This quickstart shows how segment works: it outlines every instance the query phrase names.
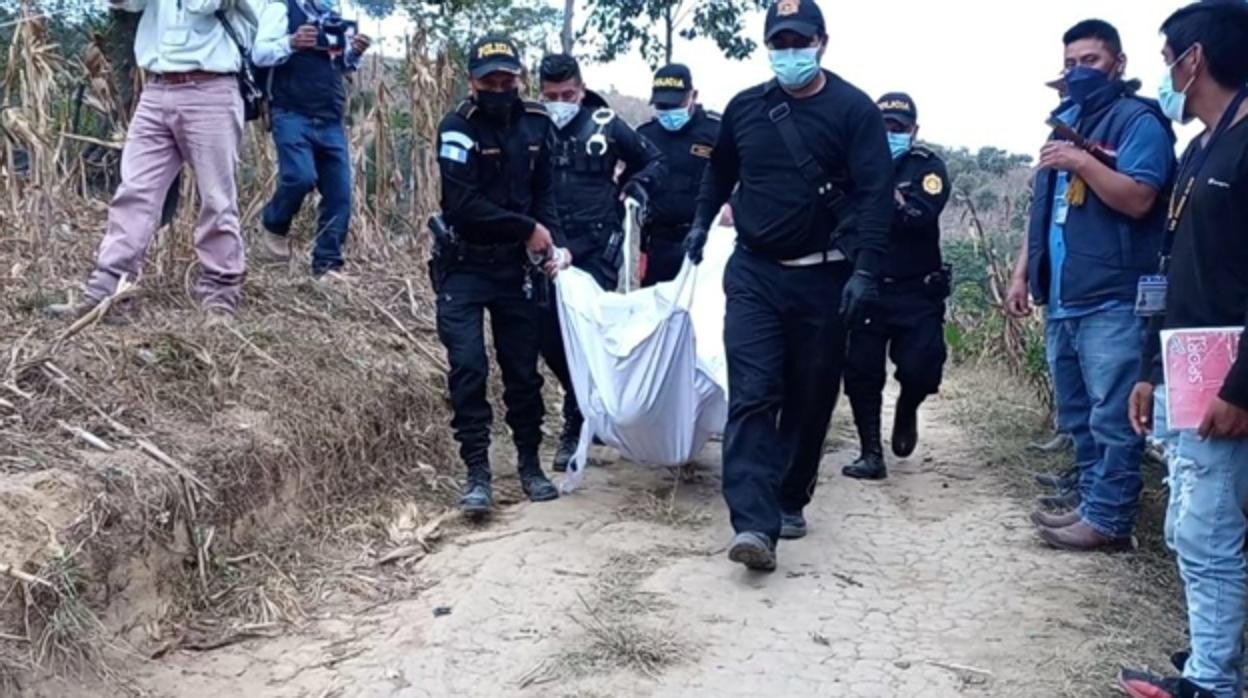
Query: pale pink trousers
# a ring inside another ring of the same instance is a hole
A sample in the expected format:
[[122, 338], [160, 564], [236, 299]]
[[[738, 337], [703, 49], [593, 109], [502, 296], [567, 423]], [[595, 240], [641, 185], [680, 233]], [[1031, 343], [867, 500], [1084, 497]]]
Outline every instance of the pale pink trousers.
[[99, 250], [95, 269], [87, 284], [87, 297], [96, 302], [113, 293], [122, 274], [135, 281], [140, 275], [144, 258], [158, 227], [166, 193], [184, 162], [194, 170], [201, 207], [193, 242], [202, 269], [193, 291], [202, 307], [236, 310], [245, 269], [244, 243], [241, 235], [236, 172], [243, 122], [243, 106], [234, 75], [181, 84], [150, 82], [143, 90], [139, 104], [128, 131], [121, 162], [121, 182], [110, 205], [107, 229]]

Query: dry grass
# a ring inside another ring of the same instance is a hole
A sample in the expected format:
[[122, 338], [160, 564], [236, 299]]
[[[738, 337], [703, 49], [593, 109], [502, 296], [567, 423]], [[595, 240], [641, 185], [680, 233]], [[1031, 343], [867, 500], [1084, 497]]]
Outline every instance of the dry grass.
[[594, 584], [593, 604], [581, 597], [584, 612], [571, 617], [586, 633], [583, 643], [566, 656], [566, 669], [574, 676], [585, 676], [599, 672], [620, 669], [634, 671], [656, 680], [664, 669], [685, 660], [689, 649], [670, 623], [654, 615], [670, 607], [669, 603], [659, 595], [641, 590], [639, 585], [660, 566], [661, 557], [630, 553], [614, 553], [600, 572]]
[[[1084, 583], [1091, 601], [1084, 607], [1072, 610], [1066, 621], [1086, 636], [1086, 645], [1064, 657], [1063, 665], [1046, 667], [1064, 673], [1067, 687], [1062, 698], [1083, 698], [1103, 694], [1122, 666], [1151, 667], [1163, 674], [1173, 673], [1168, 660], [1169, 653], [1187, 646], [1186, 619], [1180, 582], [1173, 556], [1165, 547], [1162, 533], [1166, 500], [1162, 468], [1146, 461], [1143, 505], [1135, 533], [1140, 547], [1130, 554], [1093, 556], [1081, 560], [1096, 570]], [[999, 470], [1023, 511], [1037, 495], [1048, 494], [1032, 482], [1034, 472], [1060, 470], [1069, 464], [1068, 454], [1047, 455], [1029, 452], [1026, 446], [1044, 427], [1047, 410], [1035, 405], [1030, 392], [989, 365], [960, 369], [946, 394], [959, 422], [975, 439], [987, 464]]]
[[704, 502], [691, 501], [690, 488], [681, 491], [681, 478], [676, 476], [670, 485], [652, 490], [638, 490], [631, 500], [620, 510], [621, 517], [631, 520], [651, 522], [671, 528], [694, 529], [703, 527], [711, 521], [711, 514]]
[[[47, 586], [0, 575], [0, 694], [30, 670], [88, 671], [110, 681], [130, 651], [157, 655], [178, 646], [205, 647], [303, 622], [313, 605], [342, 593], [371, 602], [421, 588], [407, 564], [379, 568], [376, 561], [391, 550], [394, 519], [414, 510], [433, 517], [453, 498], [457, 461], [449, 433], [443, 351], [435, 337], [420, 221], [437, 205], [436, 163], [427, 138], [451, 101], [452, 67], [444, 57], [427, 58], [419, 35], [411, 39], [409, 59], [372, 90], [357, 92], [350, 137], [354, 150], [355, 209], [348, 253], [357, 282], [327, 291], [298, 270], [252, 267], [245, 285], [245, 305], [234, 327], [208, 327], [186, 291], [198, 268], [189, 238], [197, 215], [193, 179], [185, 177], [179, 216], [159, 234], [129, 302], [136, 310], [130, 325], [85, 322], [70, 329], [42, 316], [46, 304], [75, 294], [93, 260], [108, 206], [87, 183], [81, 142], [65, 135], [55, 107], [77, 75], [47, 41], [39, 21], [23, 22], [10, 47], [0, 150], [0, 487], [45, 472], [66, 473], [87, 503], [69, 527], [46, 522], [48, 541], [20, 548], [24, 558], [0, 560], [48, 582]], [[139, 647], [131, 648], [98, 620], [136, 559], [159, 569], [152, 589], [170, 609]], [[251, 127], [244, 143], [241, 204], [249, 237], [276, 174], [269, 134]], [[99, 50], [85, 57], [92, 90], [85, 107], [112, 113], [118, 92]], [[313, 232], [310, 200], [296, 226], [306, 247]], [[28, 531], [0, 530], [0, 544], [31, 539]], [[18, 148], [31, 158], [28, 171], [16, 169]]]

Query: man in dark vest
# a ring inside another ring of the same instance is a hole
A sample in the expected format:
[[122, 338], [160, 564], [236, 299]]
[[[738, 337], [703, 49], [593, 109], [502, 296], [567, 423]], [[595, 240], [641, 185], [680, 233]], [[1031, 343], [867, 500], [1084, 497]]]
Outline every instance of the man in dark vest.
[[[629, 197], [646, 206], [664, 172], [663, 156], [655, 147], [618, 117], [600, 96], [585, 88], [578, 63], [572, 56], [557, 54], [544, 57], [540, 69], [542, 99], [556, 128], [552, 150], [555, 197], [563, 238], [557, 241], [572, 253], [572, 265], [592, 275], [603, 289], [615, 290], [623, 257], [623, 198]], [[579, 439], [583, 418], [574, 395], [557, 315], [557, 304], [552, 303], [543, 332], [542, 354], [565, 390], [563, 430], [553, 469], [565, 472]], [[626, 172], [617, 179], [617, 167], [623, 163]]]
[[[1091, 19], [1075, 25], [1064, 36], [1066, 72], [1062, 80], [1063, 101], [1051, 118], [1074, 131], [1070, 134], [1060, 125], [1042, 150], [1035, 181], [1028, 233], [1028, 283], [1035, 303], [1046, 306], [1046, 351], [1055, 390], [1059, 430], [1072, 434], [1079, 473], [1080, 506], [1064, 514], [1036, 512], [1032, 518], [1042, 539], [1058, 549], [1084, 551], [1129, 548], [1142, 486], [1141, 463], [1145, 441], [1133, 431], [1127, 413], [1128, 399], [1139, 372], [1139, 351], [1144, 325], [1135, 308], [1142, 279], [1156, 273], [1166, 215], [1164, 199], [1175, 170], [1174, 139], [1169, 122], [1155, 102], [1135, 96], [1137, 84], [1122, 79], [1126, 62], [1118, 32], [1106, 22]], [[1076, 135], [1091, 145], [1080, 147], [1072, 142]]]
[[693, 221], [700, 184], [719, 134], [720, 115], [698, 105], [690, 71], [685, 65], [671, 64], [655, 72], [651, 101], [656, 113], [655, 118], [641, 125], [637, 131], [663, 153], [667, 171], [651, 201], [642, 238], [642, 248], [648, 257], [642, 285], [648, 286], [675, 279], [685, 259], [683, 243]]
[[342, 73], [355, 70], [370, 41], [368, 37], [357, 33], [321, 0], [270, 0], [263, 10], [252, 55], [255, 64], [270, 71], [262, 76], [271, 100], [273, 137], [278, 151], [279, 179], [272, 199], [264, 209], [262, 220], [264, 231], [261, 259], [273, 262], [287, 262], [292, 254], [287, 233], [307, 194], [316, 188], [321, 196], [311, 270], [314, 277], [321, 278], [344, 267], [343, 248], [348, 232], [352, 203], [351, 166], [344, 123], [346, 95]]

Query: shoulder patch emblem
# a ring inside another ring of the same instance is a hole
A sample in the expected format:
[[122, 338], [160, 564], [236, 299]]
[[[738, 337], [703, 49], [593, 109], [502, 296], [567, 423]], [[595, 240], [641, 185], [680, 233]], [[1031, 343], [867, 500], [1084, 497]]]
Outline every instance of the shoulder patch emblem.
[[936, 173], [930, 173], [923, 179], [922, 184], [923, 190], [928, 194], [934, 196], [940, 195], [944, 190], [945, 185], [943, 179]]
[[696, 157], [703, 158], [710, 158], [713, 151], [713, 146], [699, 143], [695, 143], [690, 149], [690, 153]]

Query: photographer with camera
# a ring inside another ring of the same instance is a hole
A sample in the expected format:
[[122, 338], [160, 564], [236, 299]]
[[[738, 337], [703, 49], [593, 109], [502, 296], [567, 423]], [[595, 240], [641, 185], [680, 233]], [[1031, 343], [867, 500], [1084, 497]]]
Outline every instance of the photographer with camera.
[[344, 121], [346, 94], [342, 73], [355, 70], [372, 41], [356, 31], [356, 22], [342, 19], [321, 0], [271, 0], [263, 9], [251, 60], [259, 67], [269, 69], [263, 78], [272, 110], [272, 131], [278, 153], [279, 180], [272, 199], [264, 209], [262, 260], [281, 263], [290, 260], [289, 229], [307, 194], [315, 187], [321, 195], [316, 242], [312, 257], [312, 275], [318, 279], [341, 270], [352, 205], [351, 167]]

